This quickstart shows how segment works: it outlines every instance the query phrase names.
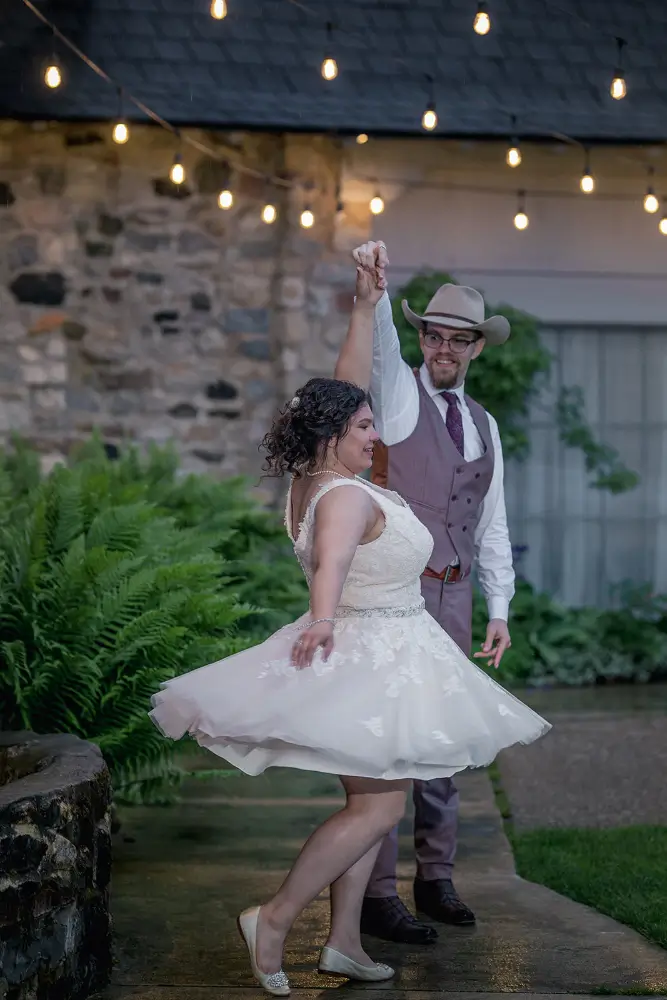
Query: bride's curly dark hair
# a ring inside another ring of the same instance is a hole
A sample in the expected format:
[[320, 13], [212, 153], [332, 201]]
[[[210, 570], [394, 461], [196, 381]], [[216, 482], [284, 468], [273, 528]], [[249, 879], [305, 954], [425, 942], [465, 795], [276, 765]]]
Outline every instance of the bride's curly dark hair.
[[286, 473], [297, 474], [314, 465], [329, 442], [337, 442], [345, 435], [351, 419], [361, 406], [369, 402], [368, 395], [364, 390], [350, 382], [328, 378], [313, 378], [306, 383], [279, 413], [261, 445], [266, 454], [264, 467], [266, 475], [279, 477]]

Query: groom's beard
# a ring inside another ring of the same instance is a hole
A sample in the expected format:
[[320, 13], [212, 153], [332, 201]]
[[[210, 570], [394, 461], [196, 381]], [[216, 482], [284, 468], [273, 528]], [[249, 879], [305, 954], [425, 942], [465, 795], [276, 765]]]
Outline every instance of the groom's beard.
[[435, 359], [428, 363], [428, 368], [434, 388], [443, 389], [449, 389], [456, 388], [463, 380], [465, 372], [461, 361], [455, 358], [447, 358], [452, 364], [445, 366], [438, 365]]

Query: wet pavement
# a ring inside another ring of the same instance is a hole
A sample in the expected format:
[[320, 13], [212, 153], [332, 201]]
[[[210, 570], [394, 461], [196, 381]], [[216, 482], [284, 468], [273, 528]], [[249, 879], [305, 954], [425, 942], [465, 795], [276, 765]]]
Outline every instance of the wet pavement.
[[511, 804], [512, 820], [517, 830], [552, 827], [612, 827], [642, 824], [667, 825], [667, 687], [663, 685], [641, 685], [572, 691], [533, 693], [524, 699], [553, 723], [554, 727], [546, 738], [528, 747], [516, 747], [502, 753], [498, 760], [502, 786]]
[[[182, 805], [167, 809], [124, 810], [122, 831], [116, 836], [113, 896], [117, 962], [114, 983], [103, 1000], [258, 1000], [265, 995], [256, 987], [249, 972], [246, 954], [235, 930], [235, 917], [242, 908], [260, 902], [277, 886], [306, 836], [340, 802], [336, 780], [326, 776], [278, 770], [256, 779], [238, 778], [190, 783]], [[324, 895], [311, 906], [291, 934], [285, 963], [297, 1000], [331, 997], [333, 991], [373, 993], [374, 1000], [432, 1000], [436, 997], [475, 999], [513, 993], [526, 997], [595, 992], [601, 989], [667, 991], [667, 953], [609, 919], [517, 877], [487, 775], [481, 771], [460, 778], [462, 806], [460, 849], [456, 880], [460, 893], [478, 914], [475, 928], [440, 928], [439, 942], [431, 948], [412, 948], [369, 940], [366, 946], [375, 959], [389, 962], [399, 970], [394, 984], [350, 984], [316, 973], [317, 948], [325, 939], [328, 907]], [[401, 892], [409, 903], [412, 877], [410, 823], [405, 821], [402, 833]]]

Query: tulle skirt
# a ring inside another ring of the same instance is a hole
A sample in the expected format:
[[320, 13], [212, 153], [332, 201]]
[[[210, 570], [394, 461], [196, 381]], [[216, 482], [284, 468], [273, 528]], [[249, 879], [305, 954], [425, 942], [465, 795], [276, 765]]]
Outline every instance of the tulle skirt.
[[256, 775], [273, 765], [344, 775], [390, 779], [418, 778], [428, 780], [453, 774], [466, 768], [488, 765], [501, 749], [517, 743], [530, 744], [552, 727], [467, 658], [426, 610], [408, 617], [351, 617], [336, 621], [333, 652], [326, 663], [318, 652], [311, 666], [300, 670], [291, 666], [291, 650], [305, 618], [282, 629], [261, 644], [166, 682], [152, 700], [151, 719], [164, 735], [175, 740], [188, 734], [203, 746], [246, 773]]

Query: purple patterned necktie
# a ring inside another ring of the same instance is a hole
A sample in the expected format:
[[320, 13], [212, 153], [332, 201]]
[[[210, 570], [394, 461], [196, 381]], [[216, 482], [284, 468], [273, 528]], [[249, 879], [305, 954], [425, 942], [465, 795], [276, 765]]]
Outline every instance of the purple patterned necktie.
[[459, 398], [454, 392], [444, 391], [441, 394], [448, 404], [446, 418], [446, 427], [454, 444], [461, 455], [464, 456], [464, 436], [462, 416], [459, 404]]

